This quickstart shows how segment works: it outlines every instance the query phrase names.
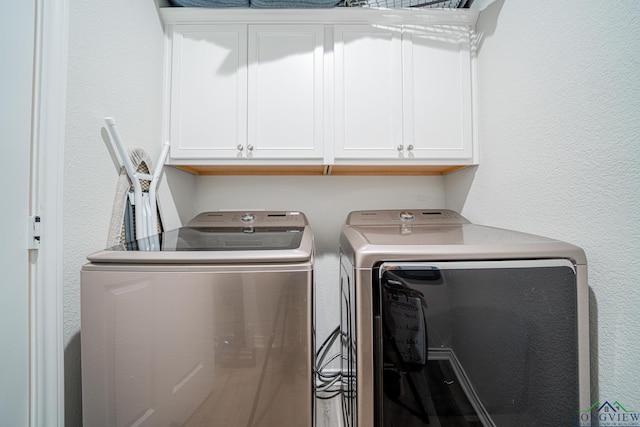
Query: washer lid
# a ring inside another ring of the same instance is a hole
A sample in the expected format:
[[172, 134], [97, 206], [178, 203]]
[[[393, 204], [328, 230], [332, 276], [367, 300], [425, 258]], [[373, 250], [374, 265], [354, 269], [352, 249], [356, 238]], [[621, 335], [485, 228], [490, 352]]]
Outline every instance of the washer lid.
[[[250, 227], [222, 228], [199, 228], [185, 227], [166, 232], [159, 236], [160, 244], [159, 251], [236, 251], [259, 250], [264, 251], [297, 249], [300, 245], [304, 231], [304, 227], [285, 228], [281, 227]], [[147, 250], [145, 242], [134, 241], [123, 244], [111, 249], [133, 251]]]
[[189, 222], [187, 226], [142, 239], [121, 244], [90, 255], [88, 259], [94, 262], [147, 263], [216, 263], [295, 262], [306, 261], [311, 258], [313, 244], [311, 231], [303, 214], [299, 212], [207, 212], [199, 215]]

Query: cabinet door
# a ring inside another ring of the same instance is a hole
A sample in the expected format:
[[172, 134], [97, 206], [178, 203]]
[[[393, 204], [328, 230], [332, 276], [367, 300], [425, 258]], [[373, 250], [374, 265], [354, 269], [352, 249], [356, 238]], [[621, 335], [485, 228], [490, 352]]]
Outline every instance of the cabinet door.
[[370, 25], [335, 25], [335, 159], [355, 159], [378, 158], [392, 159], [402, 157], [402, 109], [401, 32], [400, 28], [391, 26], [381, 27]]
[[218, 25], [214, 26], [178, 25], [174, 28], [172, 44], [170, 122], [171, 158], [227, 158], [242, 157], [242, 152], [237, 148], [246, 145], [247, 72], [246, 67], [246, 25]]
[[448, 27], [445, 32], [444, 28], [420, 29], [405, 29], [403, 33], [404, 131], [405, 148], [407, 157], [438, 159], [470, 159], [472, 155], [472, 121], [471, 68], [468, 30]]
[[249, 25], [248, 70], [248, 94], [249, 98], [247, 156], [258, 158], [289, 158], [307, 159], [323, 158], [323, 64], [324, 46], [323, 27], [319, 25]]

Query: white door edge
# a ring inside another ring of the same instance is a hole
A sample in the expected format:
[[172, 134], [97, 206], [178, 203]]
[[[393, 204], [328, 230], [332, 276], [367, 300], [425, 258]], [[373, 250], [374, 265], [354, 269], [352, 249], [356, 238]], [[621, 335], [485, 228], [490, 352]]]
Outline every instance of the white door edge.
[[68, 33], [68, 0], [36, 0], [36, 47], [34, 74], [34, 103], [32, 124], [31, 207], [31, 216], [41, 216], [39, 248], [30, 252], [30, 284], [31, 288], [30, 309], [31, 314], [30, 339], [30, 427], [64, 426], [63, 287], [63, 237], [62, 233], [63, 217], [63, 179]]

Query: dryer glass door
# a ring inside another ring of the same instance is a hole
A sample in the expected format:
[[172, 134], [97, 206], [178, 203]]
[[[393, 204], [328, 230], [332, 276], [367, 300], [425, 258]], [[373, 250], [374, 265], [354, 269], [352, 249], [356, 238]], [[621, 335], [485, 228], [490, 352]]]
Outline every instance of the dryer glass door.
[[539, 261], [448, 262], [436, 263], [386, 263], [379, 266], [374, 292], [374, 356], [376, 425], [388, 427], [398, 425], [409, 427], [430, 425], [481, 426], [549, 426], [574, 425], [579, 404], [576, 271], [567, 260]]

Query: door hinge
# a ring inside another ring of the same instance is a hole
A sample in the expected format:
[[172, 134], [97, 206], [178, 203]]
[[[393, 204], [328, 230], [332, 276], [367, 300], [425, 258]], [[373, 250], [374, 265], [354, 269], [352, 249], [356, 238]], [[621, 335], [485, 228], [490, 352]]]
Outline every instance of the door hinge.
[[41, 218], [40, 216], [32, 216], [28, 218], [27, 249], [39, 249], [41, 236], [40, 232]]

